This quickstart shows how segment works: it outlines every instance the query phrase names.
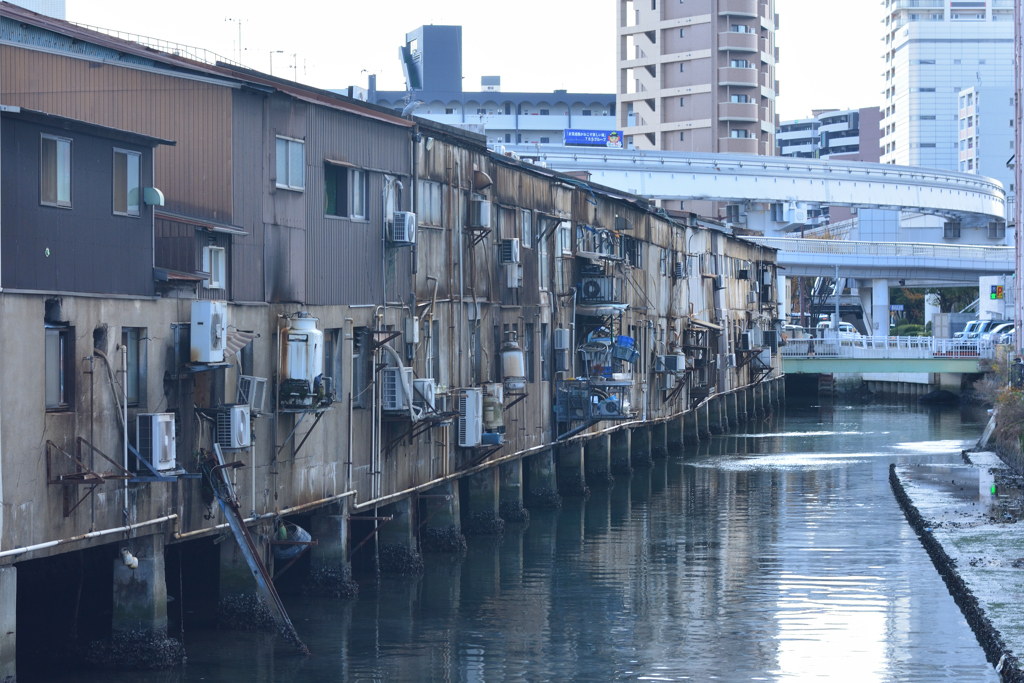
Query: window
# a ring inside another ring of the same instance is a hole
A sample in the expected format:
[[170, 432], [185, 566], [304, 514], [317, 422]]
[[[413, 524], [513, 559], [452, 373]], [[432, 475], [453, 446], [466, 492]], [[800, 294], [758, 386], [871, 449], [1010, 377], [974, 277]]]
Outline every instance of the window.
[[485, 115], [486, 113], [486, 109], [482, 108], [477, 108], [477, 114], [480, 115]]
[[74, 328], [53, 328], [47, 327], [45, 331], [45, 406], [47, 411], [64, 411], [73, 409], [74, 381]]
[[685, 63], [680, 63], [680, 69], [679, 67], [680, 72], [685, 72]]
[[113, 161], [113, 212], [119, 215], [140, 216], [140, 187], [139, 176], [141, 155], [137, 152], [115, 149]]
[[276, 141], [276, 186], [280, 188], [298, 191], [304, 190], [304, 141], [277, 136]]
[[730, 63], [732, 68], [747, 68], [749, 65], [747, 60], [741, 59], [733, 59]]
[[731, 95], [731, 102], [736, 103], [747, 103], [750, 101], [748, 95]]
[[522, 225], [521, 238], [521, 246], [525, 248], [533, 248], [533, 231], [532, 214], [530, 210], [524, 210], [521, 211], [521, 221]]
[[922, 120], [936, 120], [936, 116], [934, 115], [921, 115], [920, 118]]
[[368, 184], [367, 171], [354, 169], [349, 169], [349, 197], [350, 205], [349, 218], [356, 219], [364, 220], [368, 219]]
[[737, 33], [746, 33], [751, 32], [749, 28], [745, 25], [731, 25], [730, 30]]
[[542, 231], [538, 236], [538, 270], [539, 290], [550, 290], [550, 280], [548, 242]]
[[523, 348], [526, 367], [527, 381], [533, 383], [537, 381], [535, 368], [534, 339], [535, 325], [532, 323], [525, 323], [524, 327]]
[[668, 251], [662, 247], [660, 250], [660, 258], [659, 271], [660, 275], [665, 276], [667, 275], [668, 261]]
[[323, 375], [332, 379], [332, 386], [336, 393], [340, 386], [342, 374], [342, 346], [343, 334], [341, 328], [325, 329], [324, 340]]
[[452, 115], [456, 112], [454, 112], [454, 108], [446, 108], [445, 110], [445, 114], [448, 115]]
[[507, 132], [504, 136], [504, 142], [507, 143], [511, 143], [511, 134]]
[[685, 97], [681, 97], [679, 101], [679, 105], [680, 107], [684, 107], [685, 105]]
[[557, 230], [558, 240], [557, 247], [561, 254], [565, 256], [572, 256], [571, 233], [571, 222], [562, 220]]
[[202, 261], [203, 271], [209, 274], [209, 276], [203, 285], [208, 289], [226, 289], [226, 255], [224, 247], [210, 246], [203, 247]]
[[371, 400], [370, 381], [372, 376], [371, 367], [373, 357], [371, 331], [366, 327], [356, 327], [353, 331], [353, 342], [351, 399], [353, 408], [367, 408]]
[[583, 111], [582, 109], [582, 115], [585, 116], [592, 116], [592, 110], [588, 109], [584, 109]]
[[548, 137], [540, 137], [540, 143], [543, 144], [550, 144], [550, 138]]
[[418, 180], [416, 204], [417, 223], [438, 226], [442, 226], [442, 192], [440, 183], [423, 180]]
[[681, 38], [685, 37], [685, 30], [684, 28], [680, 28], [679, 33], [679, 37]]
[[121, 343], [127, 355], [127, 373], [124, 379], [124, 386], [128, 405], [136, 407], [140, 406], [144, 383], [144, 375], [143, 368], [145, 357], [143, 347], [146, 335], [144, 328], [122, 327], [122, 334]]
[[731, 138], [749, 138], [750, 136], [749, 131], [740, 129], [741, 130], [731, 130]]
[[685, 132], [683, 131], [681, 131], [679, 135], [680, 142], [681, 141], [685, 141]]
[[539, 347], [540, 355], [540, 363], [541, 381], [550, 381], [549, 360], [550, 355], [549, 340], [549, 323], [541, 323], [541, 335]]
[[539, 115], [546, 116], [550, 115], [550, 110], [548, 109], [540, 109], [539, 111]]
[[71, 208], [71, 140], [43, 134], [41, 138], [41, 157], [40, 204]]

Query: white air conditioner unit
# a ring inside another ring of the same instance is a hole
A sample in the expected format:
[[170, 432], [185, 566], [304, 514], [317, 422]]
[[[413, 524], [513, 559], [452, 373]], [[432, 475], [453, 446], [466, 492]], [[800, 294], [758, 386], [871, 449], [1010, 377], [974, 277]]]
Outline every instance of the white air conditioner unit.
[[765, 270], [762, 274], [762, 281], [763, 285], [768, 286], [772, 286], [772, 274], [770, 270]]
[[136, 426], [137, 442], [139, 455], [158, 471], [176, 470], [176, 452], [175, 419], [173, 413], [155, 413], [153, 414], [137, 414], [136, 419]]
[[727, 354], [725, 358], [725, 368], [736, 368], [736, 354]]
[[754, 327], [749, 330], [751, 337], [751, 341], [754, 348], [757, 348], [763, 346], [763, 332], [761, 328], [757, 327]]
[[413, 385], [414, 395], [413, 399], [414, 405], [424, 411], [433, 412], [436, 410], [436, 388], [435, 381], [429, 378], [413, 380]]
[[491, 228], [491, 204], [488, 200], [472, 198], [469, 203], [468, 226], [472, 228]]
[[416, 231], [417, 223], [416, 214], [412, 212], [400, 211], [395, 211], [393, 219], [391, 223], [391, 241], [396, 244], [415, 244], [416, 240]]
[[382, 370], [382, 409], [386, 412], [407, 412], [409, 408], [408, 398], [405, 388], [407, 384], [411, 386], [413, 381], [413, 368], [401, 367], [387, 367]]
[[220, 363], [224, 361], [224, 354], [227, 332], [227, 306], [226, 302], [204, 301], [191, 301], [191, 320], [190, 331], [191, 345], [190, 358], [192, 363]]
[[509, 263], [505, 265], [506, 275], [506, 284], [509, 289], [516, 289], [522, 287], [523, 275], [523, 268], [521, 264], [515, 263]]
[[465, 448], [473, 448], [481, 445], [482, 435], [482, 392], [480, 388], [465, 389], [458, 399], [458, 410], [459, 414], [458, 427], [458, 436], [459, 446]]
[[686, 359], [685, 355], [666, 355], [657, 357], [657, 361], [656, 370], [663, 373], [676, 374], [684, 372], [686, 368]]
[[748, 351], [752, 350], [755, 346], [753, 336], [750, 331], [746, 331], [741, 334], [741, 341], [740, 346], [742, 351]]
[[555, 350], [569, 350], [571, 339], [570, 330], [566, 328], [556, 328], [554, 331], [554, 346]]
[[753, 304], [757, 303], [758, 299], [757, 292], [753, 291], [747, 293], [747, 304]]
[[503, 265], [520, 263], [520, 240], [517, 238], [505, 239], [500, 241], [500, 261]]
[[267, 380], [266, 378], [251, 376], [239, 375], [237, 380], [236, 403], [248, 405], [251, 413], [257, 414], [263, 412], [265, 403]]
[[771, 348], [764, 348], [755, 356], [755, 360], [761, 367], [766, 369], [771, 367]]
[[231, 450], [250, 448], [251, 442], [250, 407], [246, 404], [228, 406], [228, 410], [217, 414], [216, 440], [222, 449]]

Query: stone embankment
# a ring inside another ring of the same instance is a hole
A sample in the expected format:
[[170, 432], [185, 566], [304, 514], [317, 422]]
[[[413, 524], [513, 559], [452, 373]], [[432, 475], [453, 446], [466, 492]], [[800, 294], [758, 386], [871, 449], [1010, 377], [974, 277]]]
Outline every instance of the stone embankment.
[[1016, 653], [1024, 646], [1024, 616], [1019, 609], [1019, 600], [1024, 584], [1024, 524], [1020, 524], [1023, 481], [991, 452], [965, 454], [963, 464], [946, 465], [890, 466], [890, 483], [899, 504], [985, 652], [988, 660], [1006, 683], [1024, 683], [1024, 676]]

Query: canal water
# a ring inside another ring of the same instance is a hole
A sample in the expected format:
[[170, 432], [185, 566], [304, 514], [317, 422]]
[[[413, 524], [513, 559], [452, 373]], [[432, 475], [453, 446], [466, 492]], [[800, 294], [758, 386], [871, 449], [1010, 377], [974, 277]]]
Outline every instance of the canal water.
[[[288, 598], [289, 613], [314, 655], [301, 660], [270, 636], [199, 630], [184, 633], [190, 663], [183, 670], [142, 677], [148, 681], [617, 681], [921, 681], [998, 681], [960, 612], [896, 504], [888, 483], [889, 463], [960, 462], [960, 450], [978, 439], [984, 415], [906, 406], [790, 406], [784, 415], [679, 453], [582, 500], [566, 500], [560, 512], [534, 512], [526, 529], [507, 529], [502, 541], [472, 540], [464, 559], [429, 556], [423, 577], [362, 584], [359, 601]], [[80, 674], [79, 681], [141, 680], [136, 674]]]

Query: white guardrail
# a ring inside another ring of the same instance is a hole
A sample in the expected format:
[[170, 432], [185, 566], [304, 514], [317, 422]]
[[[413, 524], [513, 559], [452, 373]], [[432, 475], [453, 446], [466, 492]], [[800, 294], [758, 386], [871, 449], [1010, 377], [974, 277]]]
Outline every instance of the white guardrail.
[[995, 357], [995, 348], [990, 342], [977, 340], [941, 339], [930, 337], [862, 337], [840, 338], [833, 337], [819, 338], [788, 339], [785, 345], [780, 347], [780, 354], [785, 358], [840, 358], [863, 359], [932, 359], [967, 358], [990, 359]]
[[792, 253], [875, 257], [879, 256], [912, 257], [943, 259], [998, 261], [1012, 260], [1014, 256], [1014, 247], [975, 245], [949, 245], [922, 243], [894, 242], [874, 242], [839, 240], [759, 237], [747, 237], [746, 239], [783, 252]]

